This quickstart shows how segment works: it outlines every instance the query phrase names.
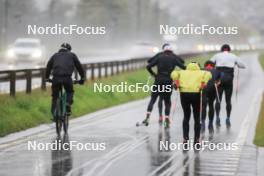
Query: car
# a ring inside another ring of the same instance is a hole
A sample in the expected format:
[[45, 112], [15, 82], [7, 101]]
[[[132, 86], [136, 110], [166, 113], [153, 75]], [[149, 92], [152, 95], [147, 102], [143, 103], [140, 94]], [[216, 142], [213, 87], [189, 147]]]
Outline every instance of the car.
[[44, 64], [44, 60], [45, 56], [44, 57], [45, 52], [45, 48], [44, 47], [41, 43], [40, 39], [30, 38], [20, 38], [16, 39], [13, 45], [11, 45], [7, 51], [6, 55], [7, 61], [10, 64], [27, 63], [31, 63], [35, 64], [40, 65]]
[[153, 56], [153, 54], [155, 54], [159, 52], [159, 48], [150, 42], [141, 41], [136, 43], [130, 47], [130, 51], [129, 51], [131, 56], [134, 57], [140, 57]]

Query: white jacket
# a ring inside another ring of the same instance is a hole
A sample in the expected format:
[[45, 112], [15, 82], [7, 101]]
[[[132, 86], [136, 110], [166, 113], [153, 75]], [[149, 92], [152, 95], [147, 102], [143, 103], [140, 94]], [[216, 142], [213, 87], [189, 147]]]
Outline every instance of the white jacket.
[[210, 60], [213, 62], [215, 62], [217, 68], [218, 67], [223, 67], [234, 68], [237, 64], [238, 68], [246, 68], [244, 63], [243, 63], [239, 57], [229, 52], [225, 51], [214, 55]]

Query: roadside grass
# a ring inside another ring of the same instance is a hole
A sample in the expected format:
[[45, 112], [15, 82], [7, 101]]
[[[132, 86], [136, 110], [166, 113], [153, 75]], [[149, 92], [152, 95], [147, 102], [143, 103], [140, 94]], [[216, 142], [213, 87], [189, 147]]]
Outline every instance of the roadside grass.
[[259, 112], [259, 117], [256, 128], [256, 135], [255, 133], [254, 143], [255, 145], [264, 147], [264, 93], [263, 96], [261, 107], [260, 114]]
[[[47, 91], [42, 91], [39, 89], [32, 90], [32, 94], [28, 95], [24, 93], [18, 93], [14, 99], [8, 95], [0, 95], [0, 113], [0, 137], [13, 132], [22, 130], [42, 124], [51, 122], [50, 103], [51, 105], [51, 91], [49, 87]], [[140, 99], [148, 96], [150, 94], [143, 92], [134, 93], [128, 92], [122, 93], [116, 92], [112, 93], [102, 92], [94, 92], [93, 87], [94, 83], [101, 83], [105, 85], [107, 84], [111, 85], [115, 84], [119, 85], [122, 81], [126, 81], [128, 85], [139, 83], [146, 83], [147, 78], [148, 74], [145, 70], [140, 70], [138, 71], [130, 72], [108, 78], [102, 79], [95, 82], [89, 82], [84, 85], [86, 86], [75, 86], [75, 92], [73, 110], [73, 118], [105, 108], [130, 101]]]
[[[259, 118], [257, 123], [255, 136], [254, 141], [254, 143], [255, 145], [264, 147], [264, 93], [263, 96], [262, 100], [261, 109], [259, 114]], [[259, 58], [260, 63], [264, 71], [264, 54], [261, 54]]]
[[[0, 94], [0, 136], [4, 136], [10, 133], [19, 131], [23, 130], [42, 124], [47, 123], [51, 123], [51, 115], [50, 111], [51, 97], [51, 91], [48, 86], [47, 91], [43, 91], [39, 89], [34, 89], [30, 95], [25, 94], [24, 92], [19, 92], [14, 99], [8, 95], [4, 94]], [[146, 84], [149, 75], [146, 70], [142, 69], [137, 71], [129, 72], [114, 76], [97, 80], [94, 82], [89, 81], [83, 86], [76, 85], [75, 87], [74, 104], [72, 109], [73, 113], [72, 118], [74, 118], [105, 108], [113, 106], [127, 102], [144, 98], [149, 96], [150, 93], [141, 91], [136, 93], [128, 92], [121, 93], [119, 92], [94, 92], [94, 83], [108, 85], [117, 85], [122, 82], [126, 81], [128, 85], [134, 85], [137, 83], [142, 83]], [[196, 61], [202, 64], [203, 66], [203, 62], [208, 59], [212, 55], [203, 55], [203, 56], [191, 58], [186, 61], [187, 63], [192, 61]]]
[[261, 55], [260, 53], [259, 60], [259, 61], [264, 71], [264, 53], [262, 53]]

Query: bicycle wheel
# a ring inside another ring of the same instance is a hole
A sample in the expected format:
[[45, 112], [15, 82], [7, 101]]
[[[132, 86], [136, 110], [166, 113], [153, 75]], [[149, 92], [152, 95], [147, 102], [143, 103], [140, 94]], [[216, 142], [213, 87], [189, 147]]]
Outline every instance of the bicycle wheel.
[[56, 120], [56, 131], [58, 136], [60, 136], [62, 126], [62, 122], [58, 117]]
[[60, 99], [58, 99], [56, 105], [55, 113], [56, 121], [55, 119], [56, 125], [56, 131], [58, 136], [60, 136], [62, 126], [61, 113], [62, 115], [61, 108], [61, 104]]
[[69, 119], [68, 115], [66, 115], [64, 116], [63, 125], [64, 133], [67, 134], [68, 133]]

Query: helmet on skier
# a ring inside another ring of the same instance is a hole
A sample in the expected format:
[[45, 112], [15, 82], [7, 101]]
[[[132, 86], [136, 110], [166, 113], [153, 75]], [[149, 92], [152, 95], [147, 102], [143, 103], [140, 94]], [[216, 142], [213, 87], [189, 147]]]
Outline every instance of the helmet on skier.
[[67, 51], [71, 51], [72, 48], [70, 44], [66, 43], [62, 43], [64, 44], [61, 44], [61, 48], [64, 49], [69, 50]]
[[231, 47], [227, 44], [223, 44], [225, 45], [222, 45], [221, 49], [222, 53], [223, 51], [227, 51], [230, 52], [231, 51]]
[[162, 45], [162, 50], [165, 51], [172, 51], [172, 48], [170, 44], [168, 43], [166, 43]]
[[215, 67], [215, 63], [209, 60], [204, 63], [204, 68], [207, 69], [213, 69]]

